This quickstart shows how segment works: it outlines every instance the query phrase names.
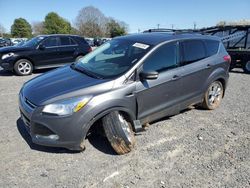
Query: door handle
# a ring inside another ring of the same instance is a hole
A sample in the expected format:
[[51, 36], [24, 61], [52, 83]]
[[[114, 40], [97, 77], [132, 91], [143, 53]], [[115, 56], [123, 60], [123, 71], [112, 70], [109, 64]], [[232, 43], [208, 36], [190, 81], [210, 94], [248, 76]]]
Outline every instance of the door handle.
[[181, 78], [181, 76], [176, 75], [175, 74], [172, 78], [173, 81], [177, 80]]
[[209, 65], [208, 63], [206, 66], [206, 69], [210, 69], [211, 67], [210, 63]]
[[126, 97], [130, 97], [134, 96], [134, 93], [130, 92], [132, 93], [128, 93], [127, 92]]

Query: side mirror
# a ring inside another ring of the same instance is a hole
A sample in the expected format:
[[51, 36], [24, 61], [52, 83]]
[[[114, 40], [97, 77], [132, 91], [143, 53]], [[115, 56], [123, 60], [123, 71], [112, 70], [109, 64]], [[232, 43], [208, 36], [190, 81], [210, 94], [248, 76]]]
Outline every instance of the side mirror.
[[40, 44], [38, 48], [38, 49], [43, 50], [46, 48], [43, 44]]
[[153, 80], [158, 78], [159, 73], [155, 71], [151, 71], [149, 72], [141, 72], [139, 75], [141, 79], [146, 80]]

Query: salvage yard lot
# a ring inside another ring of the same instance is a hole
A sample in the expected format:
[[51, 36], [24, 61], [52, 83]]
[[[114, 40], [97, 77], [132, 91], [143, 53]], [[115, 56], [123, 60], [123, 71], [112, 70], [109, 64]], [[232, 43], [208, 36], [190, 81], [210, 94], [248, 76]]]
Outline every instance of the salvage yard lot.
[[33, 74], [32, 76], [22, 77], [15, 76], [0, 70], [0, 149], [0, 165], [1, 169], [0, 176], [0, 187], [126, 187], [242, 187], [250, 187], [250, 87], [250, 75], [239, 72], [230, 73], [229, 83], [224, 100], [219, 108], [213, 111], [207, 111], [199, 109], [187, 110], [178, 115], [156, 122], [150, 126], [147, 131], [136, 136], [137, 141], [135, 149], [127, 155], [119, 156], [115, 154], [105, 138], [95, 135], [90, 135], [86, 142], [86, 150], [80, 153], [76, 153], [63, 149], [42, 147], [32, 144], [19, 118], [18, 101], [18, 93], [23, 83], [31, 78], [39, 75], [40, 73]]

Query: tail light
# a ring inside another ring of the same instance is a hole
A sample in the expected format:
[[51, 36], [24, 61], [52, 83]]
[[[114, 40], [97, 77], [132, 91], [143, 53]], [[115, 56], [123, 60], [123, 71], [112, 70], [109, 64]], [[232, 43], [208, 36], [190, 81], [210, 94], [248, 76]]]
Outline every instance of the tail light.
[[91, 46], [90, 48], [89, 46], [88, 52], [91, 52], [92, 50]]
[[231, 59], [230, 55], [227, 55], [223, 57], [224, 61], [229, 62], [227, 63], [231, 63]]

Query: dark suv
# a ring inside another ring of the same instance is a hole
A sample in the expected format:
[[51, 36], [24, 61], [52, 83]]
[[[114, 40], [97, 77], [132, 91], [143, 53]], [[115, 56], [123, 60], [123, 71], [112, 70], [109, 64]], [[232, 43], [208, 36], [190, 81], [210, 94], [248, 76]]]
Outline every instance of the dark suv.
[[91, 51], [91, 47], [88, 44], [83, 37], [72, 35], [42, 35], [31, 39], [27, 42], [20, 46], [5, 47], [0, 49], [0, 66], [6, 70], [15, 71], [16, 74], [21, 75], [28, 75], [32, 73], [34, 69], [50, 68], [55, 67], [61, 66], [68, 63], [71, 63], [79, 59]]
[[135, 144], [134, 132], [142, 130], [144, 125], [165, 116], [173, 115], [190, 106], [197, 104], [206, 109], [214, 109], [219, 106], [224, 95], [229, 75], [230, 57], [219, 39], [215, 37], [192, 34], [143, 33], [116, 38], [107, 42], [75, 63], [44, 74], [25, 83], [19, 94], [19, 105], [22, 117], [34, 143], [43, 145], [64, 147], [73, 150], [83, 150], [85, 138], [93, 124], [98, 129], [103, 127], [107, 137], [115, 151], [120, 154], [128, 153]]

